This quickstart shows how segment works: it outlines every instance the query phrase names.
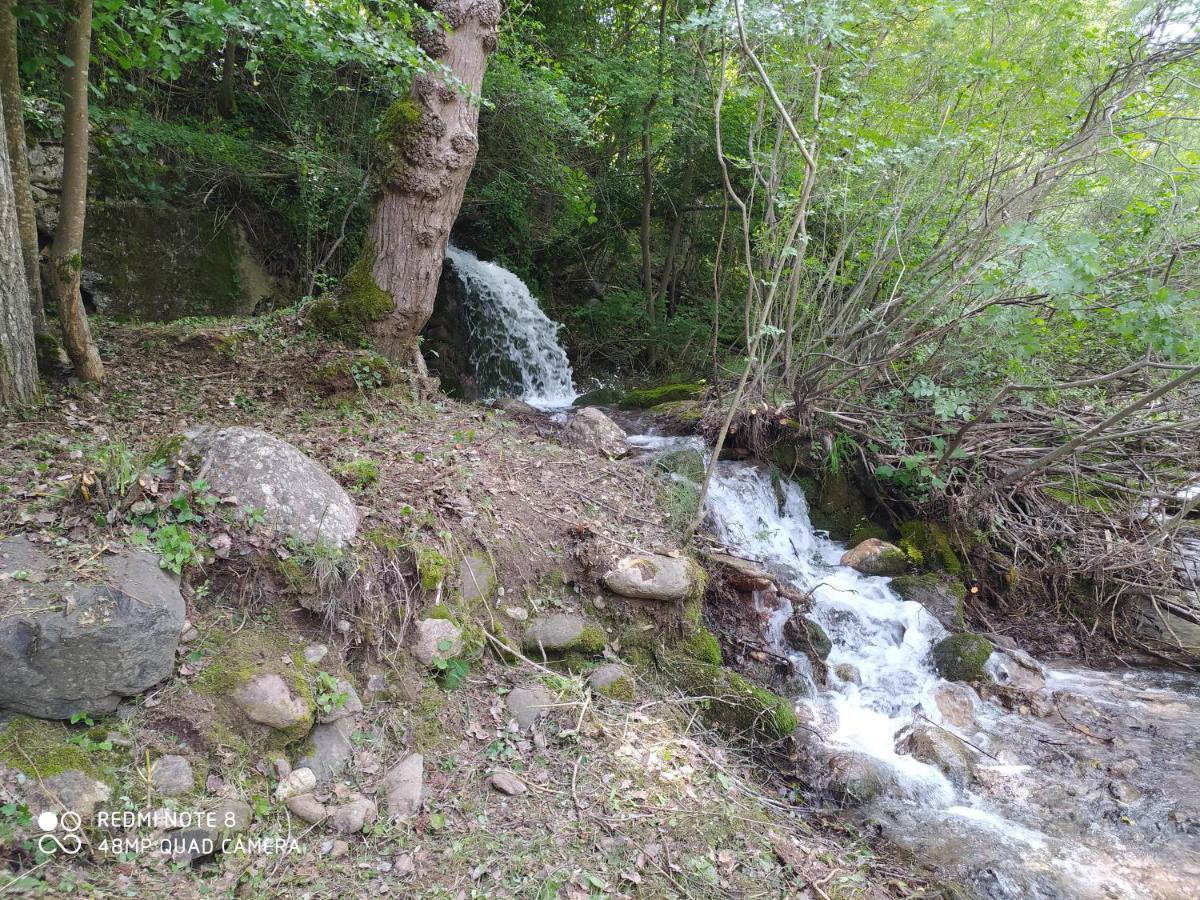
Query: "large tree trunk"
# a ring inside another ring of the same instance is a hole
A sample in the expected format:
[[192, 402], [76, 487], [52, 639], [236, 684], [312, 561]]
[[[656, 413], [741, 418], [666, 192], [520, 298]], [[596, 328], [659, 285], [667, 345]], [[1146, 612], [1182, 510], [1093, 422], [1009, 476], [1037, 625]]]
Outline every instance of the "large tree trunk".
[[418, 336], [431, 314], [449, 238], [477, 152], [478, 106], [474, 99], [480, 92], [489, 54], [496, 48], [496, 28], [501, 12], [500, 0], [436, 0], [432, 7], [444, 17], [451, 30], [422, 30], [417, 39], [429, 57], [445, 65], [462, 86], [455, 88], [437, 74], [421, 74], [414, 79], [410, 99], [395, 104], [386, 117], [378, 140], [380, 191], [372, 209], [368, 237], [373, 282], [394, 301], [391, 312], [370, 324], [368, 329], [378, 351], [425, 376], [426, 370], [417, 344]]
[[56, 300], [66, 350], [71, 360], [76, 377], [83, 381], [99, 381], [103, 379], [104, 370], [90, 329], [80, 293], [81, 254], [87, 195], [89, 117], [88, 110], [88, 73], [90, 53], [92, 0], [75, 0], [76, 15], [67, 32], [67, 53], [74, 64], [65, 70], [66, 103], [64, 113], [64, 168], [58, 227], [51, 250], [50, 279]]
[[35, 330], [44, 331], [44, 312], [39, 261], [39, 251], [36, 222], [31, 190], [29, 164], [23, 118], [17, 54], [17, 26], [13, 11], [15, 0], [0, 0], [0, 95], [3, 101], [3, 117], [12, 176], [21, 249]]
[[[0, 141], [0, 409], [14, 407], [29, 402], [37, 389], [34, 336], [28, 290], [21, 252], [15, 200], [6, 141]], [[6, 98], [0, 95], [0, 113], [4, 109]]]

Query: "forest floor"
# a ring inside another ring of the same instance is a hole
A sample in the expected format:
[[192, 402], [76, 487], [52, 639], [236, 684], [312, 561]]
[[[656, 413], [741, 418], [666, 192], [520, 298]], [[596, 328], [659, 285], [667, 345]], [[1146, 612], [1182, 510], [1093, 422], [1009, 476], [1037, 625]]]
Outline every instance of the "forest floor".
[[[389, 674], [396, 689], [366, 702], [351, 765], [330, 793], [371, 792], [391, 765], [415, 748], [424, 754], [426, 801], [418, 815], [346, 836], [295, 820], [271, 795], [276, 775], [265, 760], [240, 757], [205, 740], [203, 717], [186, 699], [220, 647], [239, 633], [268, 632], [299, 648], [322, 641], [339, 667], [363, 683], [378, 661], [368, 610], [341, 610], [327, 620], [268, 590], [233, 591], [208, 547], [200, 547], [206, 561], [185, 570], [183, 591], [197, 636], [181, 647], [175, 674], [151, 694], [100, 724], [114, 741], [78, 740], [83, 726], [54, 725], [90, 754], [116, 785], [113, 804], [136, 810], [147, 790], [139, 763], [151, 754], [182, 753], [191, 759], [204, 787], [175, 806], [221, 799], [241, 799], [254, 805], [253, 838], [296, 838], [298, 854], [226, 853], [188, 866], [154, 853], [108, 856], [93, 844], [71, 860], [36, 853], [30, 823], [19, 814], [22, 781], [0, 763], [0, 895], [198, 896], [645, 897], [817, 897], [932, 896], [926, 875], [882, 852], [834, 810], [813, 805], [796, 785], [761, 765], [758, 754], [702, 725], [698, 700], [640, 678], [629, 701], [593, 695], [581, 678], [483, 652], [457, 689], [443, 691], [427, 673], [398, 665]], [[115, 449], [139, 459], [159, 442], [194, 425], [253, 425], [296, 444], [352, 488], [367, 529], [384, 525], [437, 539], [446, 550], [483, 546], [494, 563], [500, 598], [519, 596], [536, 610], [584, 606], [588, 575], [630, 548], [669, 551], [677, 545], [653, 478], [637, 466], [558, 446], [547, 419], [451, 401], [416, 402], [404, 385], [385, 386], [360, 354], [317, 340], [284, 316], [269, 319], [96, 329], [109, 376], [100, 388], [52, 380], [39, 407], [0, 432], [0, 537], [25, 532], [84, 558], [128, 537], [105, 521], [104, 509], [81, 501], [78, 488]], [[518, 731], [503, 702], [508, 691], [533, 679], [557, 696], [548, 716], [531, 731]], [[492, 789], [487, 777], [499, 768], [516, 773], [528, 789], [514, 797]], [[233, 553], [250, 553], [262, 539], [240, 534]], [[0, 757], [9, 750], [16, 739], [0, 730]]]

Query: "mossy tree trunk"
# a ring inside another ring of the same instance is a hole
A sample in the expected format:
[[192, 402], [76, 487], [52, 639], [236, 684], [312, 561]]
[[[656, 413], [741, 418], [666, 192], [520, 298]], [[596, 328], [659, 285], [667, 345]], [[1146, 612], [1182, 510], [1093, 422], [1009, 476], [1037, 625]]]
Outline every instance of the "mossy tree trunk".
[[93, 339], [80, 292], [81, 254], [87, 195], [89, 120], [88, 107], [88, 76], [91, 34], [92, 0], [77, 0], [67, 37], [67, 52], [73, 64], [65, 69], [64, 152], [64, 167], [58, 229], [51, 249], [50, 279], [56, 300], [66, 349], [76, 376], [83, 381], [101, 381], [105, 372]]
[[3, 100], [3, 117], [14, 192], [21, 250], [34, 326], [39, 333], [44, 329], [44, 312], [39, 262], [39, 252], [36, 221], [31, 189], [29, 162], [23, 120], [17, 51], [17, 25], [13, 10], [16, 0], [0, 0], [0, 94]]
[[[23, 405], [32, 399], [37, 387], [34, 336], [28, 289], [21, 251], [16, 206], [6, 141], [0, 141], [0, 409]], [[0, 115], [4, 109], [7, 98], [0, 94]]]
[[378, 352], [426, 376], [426, 369], [418, 347], [418, 336], [432, 312], [449, 236], [477, 155], [478, 98], [489, 56], [496, 46], [496, 28], [501, 12], [501, 0], [432, 0], [432, 9], [444, 18], [449, 28], [421, 29], [416, 40], [431, 58], [445, 66], [460, 85], [448, 84], [440, 74], [424, 73], [415, 77], [410, 97], [395, 104], [386, 116], [378, 140], [379, 191], [371, 213], [368, 242], [374, 256], [371, 272], [376, 286], [392, 298], [391, 312], [369, 324], [368, 330]]

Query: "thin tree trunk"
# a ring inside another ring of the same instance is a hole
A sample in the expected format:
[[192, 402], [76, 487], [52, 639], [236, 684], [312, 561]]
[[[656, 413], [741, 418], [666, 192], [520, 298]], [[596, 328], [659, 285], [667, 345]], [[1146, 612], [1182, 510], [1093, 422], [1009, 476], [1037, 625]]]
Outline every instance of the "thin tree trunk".
[[[23, 405], [33, 398], [37, 387], [34, 336], [27, 282], [22, 262], [17, 214], [6, 141], [0, 141], [0, 409]], [[5, 108], [4, 97], [0, 96], [0, 113]]]
[[229, 29], [224, 47], [222, 70], [222, 79], [218, 97], [218, 112], [224, 118], [229, 118], [235, 115], [237, 111], [236, 92], [236, 42], [233, 30]]
[[36, 221], [32, 197], [28, 156], [23, 120], [17, 53], [17, 26], [13, 11], [15, 0], [0, 0], [0, 94], [3, 100], [3, 116], [15, 198], [17, 222], [34, 327], [37, 332], [43, 331], [45, 327]]
[[89, 120], [88, 111], [88, 73], [90, 52], [92, 0], [76, 0], [75, 16], [68, 29], [67, 52], [73, 65], [66, 69], [65, 83], [66, 103], [64, 113], [64, 169], [58, 229], [51, 249], [50, 279], [58, 307], [65, 348], [71, 360], [76, 377], [83, 381], [101, 381], [105, 372], [93, 339], [80, 293], [81, 254], [87, 195]]
[[368, 233], [368, 251], [374, 254], [370, 269], [375, 285], [393, 300], [391, 312], [367, 327], [378, 351], [426, 376], [427, 371], [418, 346], [418, 335], [430, 317], [449, 239], [478, 150], [478, 99], [489, 55], [497, 46], [496, 28], [501, 12], [501, 0], [438, 0], [433, 5], [452, 28], [422, 29], [416, 38], [428, 55], [448, 68], [461, 86], [450, 85], [438, 74], [424, 72], [415, 78], [409, 99], [396, 103], [386, 116], [377, 144], [381, 193], [373, 204]]

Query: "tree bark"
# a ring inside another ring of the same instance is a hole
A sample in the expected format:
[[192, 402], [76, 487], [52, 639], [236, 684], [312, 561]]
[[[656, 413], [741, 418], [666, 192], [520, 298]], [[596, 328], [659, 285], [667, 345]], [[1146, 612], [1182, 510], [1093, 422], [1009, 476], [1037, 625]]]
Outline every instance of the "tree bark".
[[478, 97], [490, 53], [497, 47], [496, 27], [501, 13], [501, 0], [433, 0], [432, 9], [443, 16], [450, 29], [420, 29], [416, 40], [432, 59], [444, 65], [461, 86], [450, 85], [440, 74], [422, 73], [415, 78], [409, 99], [395, 104], [386, 117], [377, 142], [380, 191], [373, 204], [368, 233], [368, 248], [374, 255], [371, 271], [375, 284], [394, 301], [391, 312], [367, 326], [377, 351], [427, 376], [417, 337], [431, 314], [449, 238], [478, 149]]
[[[0, 141], [0, 409], [17, 407], [31, 401], [37, 388], [34, 336], [28, 289], [21, 253], [17, 214], [6, 141]], [[0, 112], [4, 111], [6, 98], [0, 94]]]
[[56, 300], [66, 350], [71, 360], [76, 377], [83, 381], [101, 381], [105, 372], [93, 339], [80, 293], [81, 254], [87, 195], [89, 122], [88, 103], [88, 73], [90, 53], [92, 0], [76, 0], [74, 17], [67, 32], [67, 53], [73, 64], [65, 70], [64, 167], [58, 229], [51, 250], [50, 279]]
[[13, 11], [15, 0], [0, 0], [0, 94], [3, 100], [3, 117], [16, 206], [16, 216], [34, 327], [37, 332], [43, 331], [45, 327], [36, 221], [32, 197], [27, 147], [23, 119], [17, 52], [17, 25]]
[[222, 68], [222, 79], [218, 95], [218, 112], [224, 118], [230, 118], [236, 114], [237, 108], [235, 80], [236, 70], [236, 42], [233, 30], [231, 28], [227, 33], [226, 41], [224, 46]]

